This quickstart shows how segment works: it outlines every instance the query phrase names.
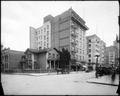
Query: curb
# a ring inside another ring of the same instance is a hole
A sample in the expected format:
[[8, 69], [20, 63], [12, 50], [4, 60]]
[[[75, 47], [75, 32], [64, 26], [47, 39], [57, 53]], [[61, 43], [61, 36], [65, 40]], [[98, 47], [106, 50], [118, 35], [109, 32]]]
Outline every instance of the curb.
[[61, 74], [53, 73], [41, 74], [36, 75], [27, 73], [23, 74], [11, 74], [14, 75], [21, 75], [32, 76], [36, 76], [37, 77], [42, 76], [46, 76], [49, 75], [47, 76], [54, 75], [63, 75]]
[[106, 83], [97, 82], [91, 81], [87, 81], [88, 83], [92, 83], [105, 85], [117, 86], [118, 86], [118, 84], [114, 84]]
[[12, 74], [15, 75], [22, 75], [35, 76], [40, 76], [53, 75], [57, 75], [55, 74], [40, 74], [36, 75], [27, 73], [23, 74]]

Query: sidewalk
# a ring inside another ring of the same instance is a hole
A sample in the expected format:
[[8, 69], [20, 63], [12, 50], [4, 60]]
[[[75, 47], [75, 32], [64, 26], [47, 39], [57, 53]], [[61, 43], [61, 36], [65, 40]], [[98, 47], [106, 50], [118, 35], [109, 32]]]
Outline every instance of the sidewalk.
[[118, 86], [119, 84], [119, 75], [116, 75], [116, 77], [114, 81], [114, 83], [111, 79], [111, 75], [107, 76], [102, 76], [97, 78], [93, 78], [86, 81], [89, 83], [101, 84], [105, 85]]
[[12, 73], [15, 75], [24, 75], [35, 76], [39, 76], [52, 75], [56, 75], [58, 73], [54, 72], [50, 72], [52, 73]]
[[[29, 76], [63, 75], [63, 74], [61, 74], [61, 72], [60, 72], [57, 74], [57, 72], [49, 72], [49, 73], [13, 73], [13, 75], [28, 75]], [[80, 72], [71, 72], [69, 74], [75, 74]], [[82, 72], [82, 71], [81, 71]], [[65, 75], [65, 74], [64, 74]]]

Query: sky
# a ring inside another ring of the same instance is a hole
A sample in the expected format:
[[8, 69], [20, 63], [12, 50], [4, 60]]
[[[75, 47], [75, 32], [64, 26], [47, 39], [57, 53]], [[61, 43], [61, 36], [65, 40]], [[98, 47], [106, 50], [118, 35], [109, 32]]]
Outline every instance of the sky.
[[56, 16], [62, 13], [72, 7], [72, 8], [86, 23], [86, 24], [89, 28], [90, 29], [86, 31], [86, 36], [92, 35], [95, 34], [103, 40], [106, 44], [106, 46], [114, 45], [113, 44], [113, 42], [116, 38], [116, 34], [119, 35], [119, 27], [118, 23], [119, 9], [119, 5], [118, 1], [1, 1], [1, 43], [2, 43], [4, 47], [8, 47], [13, 50], [25, 51], [30, 45], [29, 30], [30, 26], [37, 28], [43, 25], [43, 18], [48, 15], [51, 14], [52, 16]]

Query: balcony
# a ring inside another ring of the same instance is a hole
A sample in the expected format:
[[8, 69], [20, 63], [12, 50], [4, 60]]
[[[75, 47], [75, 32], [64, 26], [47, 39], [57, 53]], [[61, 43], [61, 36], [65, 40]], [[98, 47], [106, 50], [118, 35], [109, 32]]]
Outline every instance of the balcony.
[[77, 29], [79, 27], [76, 25], [72, 22], [71, 21], [71, 26], [72, 28]]
[[71, 38], [71, 42], [70, 40], [71, 44], [72, 47], [73, 45], [73, 47], [77, 45], [78, 45], [78, 40], [74, 39], [76, 38]]
[[71, 41], [71, 45], [76, 46], [77, 44], [78, 43], [74, 40], [75, 41]]
[[75, 49], [71, 49], [71, 54], [74, 55], [75, 55], [76, 52]]
[[78, 48], [75, 47], [75, 52], [77, 53], [78, 52]]
[[74, 56], [72, 56], [71, 59], [76, 59], [76, 57]]
[[71, 36], [73, 36], [75, 38], [78, 36], [76, 32], [72, 31], [71, 32]]
[[78, 49], [75, 47], [71, 47], [71, 53], [72, 53], [74, 54], [78, 52]]

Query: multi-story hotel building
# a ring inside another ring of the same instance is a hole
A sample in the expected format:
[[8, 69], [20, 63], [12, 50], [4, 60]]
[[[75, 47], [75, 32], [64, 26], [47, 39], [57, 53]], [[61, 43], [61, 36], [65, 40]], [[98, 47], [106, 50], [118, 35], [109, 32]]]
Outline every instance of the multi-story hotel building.
[[[71, 58], [80, 61], [86, 61], [87, 57], [87, 51], [86, 53], [87, 48], [86, 44], [86, 30], [88, 30], [88, 28], [85, 24], [85, 22], [71, 7], [70, 9], [57, 16], [53, 17], [54, 16], [49, 15], [44, 18], [44, 21], [43, 26], [37, 29], [30, 27], [30, 48], [38, 49], [40, 48], [44, 49], [45, 48], [56, 48], [60, 50], [63, 48], [65, 48], [69, 50], [71, 54]], [[46, 27], [49, 26], [48, 28]]]
[[94, 34], [95, 35], [87, 36], [87, 49], [88, 59], [88, 63], [94, 63], [92, 64], [96, 63], [96, 57], [97, 59], [96, 55], [99, 55], [98, 62], [98, 63], [103, 64], [105, 63], [105, 46], [106, 46], [105, 42], [102, 41], [98, 36]]
[[30, 48], [35, 49], [37, 49], [42, 48], [40, 49], [50, 48], [51, 46], [51, 36], [50, 38], [51, 34], [51, 26], [50, 22], [45, 22], [44, 25], [36, 29], [32, 27], [30, 27]]

